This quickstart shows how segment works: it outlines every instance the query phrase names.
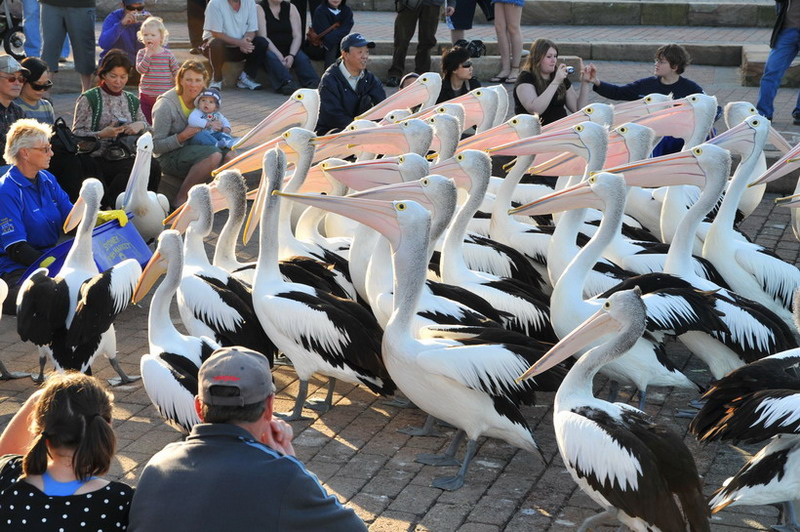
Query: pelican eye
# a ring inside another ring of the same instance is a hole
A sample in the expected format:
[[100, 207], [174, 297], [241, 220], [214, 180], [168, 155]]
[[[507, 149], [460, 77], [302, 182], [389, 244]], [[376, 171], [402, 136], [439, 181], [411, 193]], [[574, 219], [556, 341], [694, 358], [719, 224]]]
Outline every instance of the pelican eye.
[[603, 306], [604, 309], [609, 309], [611, 306], [610, 302], [608, 301], [606, 301]]
[[595, 175], [593, 175], [586, 181], [590, 184], [595, 184], [597, 180], [597, 176]]
[[753, 126], [757, 126], [759, 125], [759, 121], [758, 119], [754, 119], [751, 124]]
[[580, 125], [576, 125], [574, 129], [577, 132], [581, 132], [584, 130], [584, 126], [579, 124]]
[[693, 149], [693, 152], [696, 157], [697, 156], [701, 155], [703, 153], [703, 149], [698, 147], [697, 147]]
[[437, 113], [446, 113], [446, 109], [443, 107], [441, 107], [436, 110]]
[[519, 120], [517, 119], [512, 119], [511, 122], [512, 125], [515, 125], [519, 123]]
[[328, 194], [327, 192], [323, 191], [322, 190], [319, 194], [322, 196], [327, 196]]
[[426, 77], [422, 77], [420, 80], [420, 81], [425, 82], [429, 81], [428, 80], [428, 78]]
[[404, 211], [406, 208], [407, 207], [405, 203], [401, 202], [400, 202], [396, 204], [396, 209], [399, 211]]
[[282, 136], [284, 137], [282, 138], [288, 139], [291, 135], [292, 134], [288, 131], [286, 132], [284, 132]]
[[646, 97], [644, 101], [646, 102], [644, 103], [651, 103], [653, 101], [652, 97], [648, 97], [650, 96]]
[[430, 182], [428, 178], [424, 178], [421, 180], [421, 184], [424, 186], [428, 186]]
[[618, 128], [617, 131], [622, 134], [626, 134], [628, 131], [627, 127], [623, 126], [622, 126]]
[[482, 91], [479, 90], [475, 92], [476, 97], [477, 96], [481, 96], [482, 95]]
[[584, 110], [586, 114], [591, 114], [595, 111], [594, 110], [592, 107], [588, 107], [584, 109]]
[[460, 161], [464, 159], [464, 158], [463, 154], [460, 154], [456, 156], [456, 160]]
[[405, 157], [404, 156], [400, 156], [398, 159], [399, 164], [400, 163], [403, 163], [405, 161]]
[[699, 99], [695, 96], [693, 96], [688, 99], [693, 102], [699, 101], [697, 100]]
[[298, 100], [302, 100], [304, 97], [305, 96], [301, 93], [299, 93], [294, 97]]

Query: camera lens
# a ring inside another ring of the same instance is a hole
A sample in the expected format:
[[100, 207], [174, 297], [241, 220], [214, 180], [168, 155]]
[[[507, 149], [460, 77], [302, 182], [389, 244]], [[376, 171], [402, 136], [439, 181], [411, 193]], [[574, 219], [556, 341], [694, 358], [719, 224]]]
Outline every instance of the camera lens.
[[574, 73], [575, 70], [574, 67], [570, 66], [567, 66], [566, 70], [568, 74], [570, 74]]

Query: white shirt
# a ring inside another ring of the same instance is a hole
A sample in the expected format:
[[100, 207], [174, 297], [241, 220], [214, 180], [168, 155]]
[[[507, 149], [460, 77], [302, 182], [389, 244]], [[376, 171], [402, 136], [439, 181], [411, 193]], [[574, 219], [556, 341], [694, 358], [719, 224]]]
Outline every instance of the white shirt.
[[358, 81], [363, 77], [364, 73], [362, 70], [357, 76], [353, 76], [346, 67], [343, 59], [339, 64], [339, 68], [353, 90], [355, 91]]
[[212, 31], [222, 33], [236, 39], [242, 39], [247, 32], [254, 32], [258, 30], [255, 0], [242, 0], [239, 10], [235, 11], [227, 0], [210, 0], [206, 7], [205, 14], [205, 19], [202, 38], [206, 40], [212, 38]]

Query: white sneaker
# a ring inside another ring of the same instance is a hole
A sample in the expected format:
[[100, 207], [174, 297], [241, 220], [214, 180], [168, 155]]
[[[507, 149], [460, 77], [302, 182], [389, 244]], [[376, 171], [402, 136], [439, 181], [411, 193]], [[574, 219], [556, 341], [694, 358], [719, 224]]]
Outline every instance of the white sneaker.
[[257, 90], [261, 88], [261, 84], [260, 84], [249, 78], [249, 77], [246, 73], [242, 72], [238, 79], [237, 83], [237, 87], [243, 89], [253, 90]]
[[209, 85], [210, 90], [211, 89], [215, 89], [219, 91], [223, 90], [222, 89], [222, 81], [211, 81]]

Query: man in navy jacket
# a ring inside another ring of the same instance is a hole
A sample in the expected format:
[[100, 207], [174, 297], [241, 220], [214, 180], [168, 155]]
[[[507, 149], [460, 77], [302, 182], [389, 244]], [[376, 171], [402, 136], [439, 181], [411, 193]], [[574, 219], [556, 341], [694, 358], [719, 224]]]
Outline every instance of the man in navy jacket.
[[351, 33], [341, 40], [341, 58], [327, 68], [321, 79], [319, 86], [320, 104], [316, 133], [322, 134], [343, 129], [357, 116], [386, 98], [386, 94], [380, 81], [366, 67], [369, 56], [369, 49], [375, 47], [375, 43], [369, 41], [359, 33]]

